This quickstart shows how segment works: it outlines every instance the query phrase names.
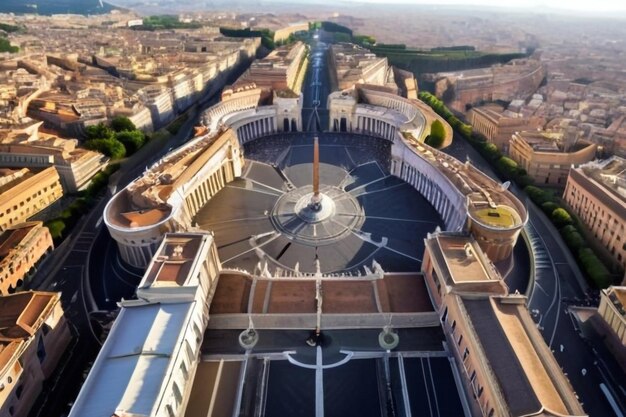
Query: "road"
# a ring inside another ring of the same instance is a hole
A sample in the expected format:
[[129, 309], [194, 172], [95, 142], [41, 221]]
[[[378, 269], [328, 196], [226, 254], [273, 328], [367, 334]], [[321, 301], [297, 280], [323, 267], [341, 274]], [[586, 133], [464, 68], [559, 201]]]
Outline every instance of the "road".
[[327, 99], [330, 92], [330, 83], [327, 62], [327, 56], [328, 44], [319, 40], [321, 30], [316, 31], [317, 39], [313, 39], [310, 45], [310, 61], [303, 87], [303, 110], [302, 117], [304, 130], [310, 131], [327, 130], [328, 126], [328, 120]]
[[[605, 364], [611, 362], [610, 358], [598, 358], [589, 344], [580, 336], [576, 323], [568, 308], [570, 304], [563, 300], [578, 300], [582, 304], [591, 292], [575, 261], [557, 231], [543, 212], [527, 199], [523, 191], [511, 184], [511, 191], [526, 203], [529, 214], [529, 220], [525, 230], [532, 244], [536, 259], [534, 284], [530, 290], [529, 309], [548, 346], [553, 350], [557, 360], [570, 380], [586, 411], [592, 417], [606, 417], [615, 415], [600, 387], [601, 382], [609, 386], [615, 400], [620, 403], [625, 414], [626, 395], [619, 385], [626, 385], [622, 376], [616, 368]], [[469, 158], [473, 164], [493, 178], [497, 177], [487, 162], [461, 137], [455, 134], [453, 144], [444, 151], [463, 161]]]

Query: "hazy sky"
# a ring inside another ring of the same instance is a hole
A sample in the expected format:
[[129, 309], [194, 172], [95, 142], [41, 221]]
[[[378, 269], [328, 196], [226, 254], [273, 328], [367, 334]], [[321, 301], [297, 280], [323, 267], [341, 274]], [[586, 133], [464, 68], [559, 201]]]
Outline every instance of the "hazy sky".
[[[612, 11], [625, 13], [623, 17], [626, 17], [626, 1], [622, 0], [436, 0], [389, 0], [393, 3], [398, 3], [452, 5], [476, 5], [500, 7], [517, 7], [530, 9], [540, 11], [547, 8], [554, 9], [582, 11], [588, 11], [603, 12]], [[386, 3], [389, 1], [381, 0], [355, 0], [379, 3]]]

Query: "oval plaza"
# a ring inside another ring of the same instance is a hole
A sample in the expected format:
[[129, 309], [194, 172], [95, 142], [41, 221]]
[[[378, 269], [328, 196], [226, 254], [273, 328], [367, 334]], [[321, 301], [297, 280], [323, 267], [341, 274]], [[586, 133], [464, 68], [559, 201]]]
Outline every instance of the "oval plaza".
[[297, 43], [279, 48], [255, 64], [235, 83], [224, 90], [221, 101], [206, 111], [196, 136], [161, 159], [110, 200], [103, 218], [125, 264], [146, 270], [135, 299], [120, 301], [121, 311], [72, 409], [71, 416], [525, 416], [585, 416], [571, 387], [531, 319], [522, 294], [508, 290], [507, 277], [515, 263], [514, 250], [528, 216], [524, 205], [503, 185], [474, 167], [424, 143], [433, 120], [440, 120], [447, 130], [444, 148], [452, 142], [452, 128], [416, 97], [415, 80], [355, 44]]

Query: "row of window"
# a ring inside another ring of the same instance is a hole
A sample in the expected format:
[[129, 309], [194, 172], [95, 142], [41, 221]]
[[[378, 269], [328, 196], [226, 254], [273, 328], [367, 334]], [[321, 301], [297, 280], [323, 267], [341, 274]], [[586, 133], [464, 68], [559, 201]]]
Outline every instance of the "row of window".
[[[475, 368], [470, 374], [466, 361], [470, 355], [469, 347], [465, 347], [461, 356], [464, 368], [469, 377], [469, 381], [472, 388], [474, 399], [479, 400], [483, 393], [484, 387], [476, 383], [476, 372]], [[457, 347], [457, 351], [461, 353], [461, 345], [463, 341], [463, 334], [459, 334], [458, 338], [455, 339], [456, 324], [456, 320], [452, 320], [453, 323], [448, 323], [448, 310], [447, 306], [441, 320], [444, 325], [449, 324], [451, 331], [451, 338], [456, 341]], [[492, 406], [487, 415], [491, 417], [494, 415], [495, 411]]]

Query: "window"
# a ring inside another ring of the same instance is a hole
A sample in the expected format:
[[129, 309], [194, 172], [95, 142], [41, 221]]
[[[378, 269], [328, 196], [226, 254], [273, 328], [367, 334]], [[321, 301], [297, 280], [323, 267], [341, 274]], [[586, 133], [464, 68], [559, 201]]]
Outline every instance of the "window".
[[173, 386], [173, 390], [176, 403], [177, 407], [182, 403], [182, 395], [178, 386], [177, 383], [174, 383]]
[[41, 364], [45, 360], [46, 354], [45, 348], [42, 337], [40, 337], [38, 341], [37, 356]]
[[188, 376], [188, 371], [184, 361], [180, 363], [182, 364], [181, 365], [180, 368], [183, 374], [185, 380], [187, 380], [189, 375]]
[[463, 339], [463, 335], [461, 334], [460, 333], [457, 344], [460, 346]]
[[193, 324], [193, 328], [196, 335], [196, 342], [199, 343], [202, 339], [202, 334], [199, 328], [195, 322]]

